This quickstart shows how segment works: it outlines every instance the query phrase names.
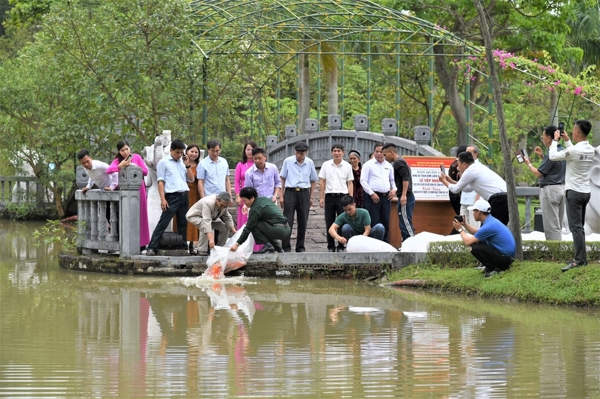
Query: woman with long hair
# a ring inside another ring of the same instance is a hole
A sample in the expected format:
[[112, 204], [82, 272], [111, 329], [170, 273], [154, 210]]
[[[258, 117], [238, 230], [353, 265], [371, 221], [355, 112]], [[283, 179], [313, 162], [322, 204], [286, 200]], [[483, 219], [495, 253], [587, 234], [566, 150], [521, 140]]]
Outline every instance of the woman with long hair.
[[[113, 173], [126, 168], [131, 165], [134, 164], [141, 168], [144, 176], [148, 175], [148, 170], [141, 156], [137, 154], [132, 154], [129, 143], [125, 140], [122, 140], [117, 143], [117, 157], [115, 158], [107, 169], [106, 173]], [[144, 250], [150, 241], [150, 236], [148, 220], [147, 200], [146, 191], [146, 187], [143, 181], [140, 187], [140, 212], [139, 216], [140, 230], [140, 250]], [[126, 217], [126, 215], [121, 215], [121, 217]]]
[[[242, 160], [236, 165], [235, 174], [235, 185], [234, 189], [236, 194], [237, 212], [237, 227], [238, 229], [248, 221], [248, 210], [244, 208], [244, 205], [239, 195], [241, 189], [245, 187], [245, 172], [254, 165], [252, 154], [252, 150], [257, 147], [256, 143], [249, 140], [244, 143], [242, 155]], [[264, 245], [255, 244], [254, 249], [255, 252], [260, 250]]]
[[357, 207], [362, 208], [363, 206], [363, 195], [364, 191], [360, 183], [362, 165], [360, 160], [362, 155], [356, 150], [350, 150], [348, 154], [349, 162], [352, 167], [354, 177], [353, 186], [354, 187], [353, 192], [354, 201]]
[[[196, 169], [200, 161], [200, 148], [198, 144], [193, 143], [188, 145], [185, 151], [185, 155], [190, 159], [191, 170], [194, 177], [194, 182], [187, 182], [189, 189], [188, 195], [189, 201], [188, 205], [190, 208], [200, 199], [199, 196], [197, 176]], [[189, 248], [190, 254], [194, 254], [194, 248], [198, 245], [199, 237], [199, 231], [197, 227], [188, 222], [187, 227], [187, 239], [189, 242]], [[176, 222], [174, 217], [174, 219], [174, 225]]]

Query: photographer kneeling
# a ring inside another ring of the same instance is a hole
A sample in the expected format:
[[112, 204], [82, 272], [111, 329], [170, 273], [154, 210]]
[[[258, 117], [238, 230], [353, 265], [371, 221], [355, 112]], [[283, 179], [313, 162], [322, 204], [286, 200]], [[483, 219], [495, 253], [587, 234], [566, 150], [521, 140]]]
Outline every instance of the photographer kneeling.
[[473, 216], [475, 220], [481, 223], [481, 227], [477, 228], [470, 225], [464, 221], [464, 217], [460, 217], [460, 221], [456, 216], [453, 222], [453, 226], [459, 233], [464, 243], [469, 246], [472, 254], [485, 268], [484, 271], [486, 278], [508, 269], [513, 262], [516, 250], [516, 246], [514, 238], [509, 229], [501, 222], [491, 215], [491, 207], [489, 203], [483, 199], [479, 199], [475, 204], [467, 209], [473, 210]]

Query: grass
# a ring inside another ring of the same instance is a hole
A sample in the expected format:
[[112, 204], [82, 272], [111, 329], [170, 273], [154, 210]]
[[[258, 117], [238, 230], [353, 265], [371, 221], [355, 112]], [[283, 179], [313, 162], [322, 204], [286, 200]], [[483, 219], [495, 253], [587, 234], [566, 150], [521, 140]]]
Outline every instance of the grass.
[[396, 281], [404, 279], [417, 279], [426, 281], [425, 287], [447, 292], [459, 293], [490, 298], [505, 298], [556, 305], [570, 305], [594, 307], [600, 307], [600, 266], [591, 264], [587, 266], [571, 270], [565, 273], [561, 272], [562, 263], [546, 262], [516, 261], [509, 270], [492, 277], [485, 279], [482, 272], [471, 267], [454, 269], [431, 265], [413, 265], [388, 274], [389, 281]]

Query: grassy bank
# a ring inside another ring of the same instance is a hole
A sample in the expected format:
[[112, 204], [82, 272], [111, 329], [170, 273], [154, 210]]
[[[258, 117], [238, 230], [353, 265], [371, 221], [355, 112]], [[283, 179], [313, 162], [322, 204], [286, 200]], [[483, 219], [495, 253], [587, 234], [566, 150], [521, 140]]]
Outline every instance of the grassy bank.
[[420, 265], [410, 266], [392, 273], [388, 277], [389, 281], [396, 281], [406, 279], [412, 279], [425, 280], [425, 287], [448, 292], [492, 298], [503, 298], [557, 305], [567, 305], [586, 306], [600, 308], [600, 265], [596, 262], [587, 266], [571, 270], [565, 273], [560, 270], [565, 264], [554, 262], [540, 262], [524, 261], [514, 263], [509, 270], [493, 277], [485, 279], [482, 272], [471, 267], [455, 268], [442, 267], [435, 265]]

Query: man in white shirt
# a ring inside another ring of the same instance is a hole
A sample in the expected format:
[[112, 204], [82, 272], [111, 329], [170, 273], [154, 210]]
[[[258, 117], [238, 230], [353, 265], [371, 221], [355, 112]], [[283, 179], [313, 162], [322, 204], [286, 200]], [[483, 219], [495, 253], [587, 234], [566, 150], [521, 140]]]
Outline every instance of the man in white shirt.
[[84, 168], [89, 177], [87, 186], [82, 189], [83, 194], [95, 185], [100, 189], [103, 189], [107, 191], [113, 191], [118, 185], [118, 172], [107, 174], [106, 171], [109, 166], [107, 163], [97, 160], [93, 160], [87, 149], [83, 149], [77, 153], [77, 157], [80, 163]]
[[[84, 168], [89, 177], [87, 186], [81, 189], [84, 194], [95, 185], [101, 190], [110, 191], [114, 191], [118, 186], [118, 172], [107, 174], [106, 171], [109, 166], [107, 163], [97, 160], [93, 160], [87, 149], [82, 149], [77, 153], [77, 157], [80, 163]], [[108, 223], [111, 223], [111, 204], [109, 201], [106, 209], [105, 216]], [[113, 222], [118, 221], [118, 206], [115, 206], [113, 210]]]
[[373, 158], [366, 162], [362, 168], [360, 182], [364, 191], [364, 201], [363, 206], [369, 213], [371, 217], [371, 228], [381, 222], [385, 229], [384, 241], [389, 243], [389, 225], [391, 206], [391, 201], [395, 197], [397, 189], [395, 183], [394, 174], [394, 170], [391, 164], [384, 159], [383, 150], [384, 143], [376, 142], [374, 148]]
[[198, 182], [198, 189], [200, 198], [211, 195], [215, 195], [225, 191], [231, 194], [231, 186], [229, 176], [229, 168], [227, 160], [220, 156], [221, 144], [218, 140], [211, 140], [207, 143], [208, 155], [198, 165], [196, 169]]
[[[468, 191], [462, 190], [460, 198], [460, 215], [464, 215], [467, 219], [466, 222], [475, 227], [479, 227], [479, 222], [475, 221], [474, 216], [473, 210], [468, 209], [479, 199], [478, 194], [474, 190]], [[466, 151], [473, 153], [474, 163], [480, 163], [479, 158], [479, 151], [478, 147], [474, 145], [471, 145], [467, 147]]]
[[[331, 151], [333, 159], [324, 162], [321, 167], [319, 174], [320, 184], [320, 199], [319, 203], [320, 207], [324, 207], [325, 215], [327, 240], [328, 252], [336, 252], [335, 241], [333, 237], [329, 232], [331, 226], [339, 215], [345, 212], [340, 199], [345, 195], [353, 196], [353, 183], [354, 177], [351, 165], [347, 162], [343, 160], [344, 152], [344, 145], [337, 143], [332, 145]], [[343, 242], [338, 242], [337, 252], [344, 252], [345, 248]]]
[[[555, 130], [554, 139], [549, 148], [549, 159], [553, 161], [566, 160], [565, 189], [567, 202], [566, 211], [569, 224], [569, 228], [572, 233], [575, 252], [575, 257], [561, 270], [564, 272], [572, 268], [587, 265], [587, 260], [584, 225], [585, 221], [585, 211], [591, 195], [591, 190], [589, 180], [589, 172], [591, 168], [595, 151], [594, 147], [590, 145], [587, 138], [592, 126], [588, 120], [577, 120], [574, 125], [572, 131], [573, 140], [576, 144], [572, 144], [566, 131]], [[562, 137], [565, 149], [561, 151], [557, 151], [558, 141]]]
[[452, 192], [457, 193], [469, 188], [475, 191], [482, 198], [491, 204], [491, 214], [505, 225], [507, 225], [509, 220], [506, 182], [497, 174], [487, 167], [480, 163], [475, 163], [472, 153], [466, 151], [458, 155], [458, 168], [461, 174], [460, 180], [456, 182], [446, 175], [442, 173], [439, 178], [442, 183]]

